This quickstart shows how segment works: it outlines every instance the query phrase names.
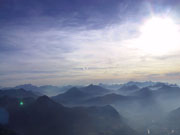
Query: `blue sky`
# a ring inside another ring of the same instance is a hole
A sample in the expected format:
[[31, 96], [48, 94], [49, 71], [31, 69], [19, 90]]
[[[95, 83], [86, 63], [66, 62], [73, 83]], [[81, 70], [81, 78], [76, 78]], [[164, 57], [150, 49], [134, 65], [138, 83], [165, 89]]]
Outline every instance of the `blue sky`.
[[32, 83], [37, 85], [50, 84], [56, 85], [73, 84], [83, 84], [104, 82], [109, 83], [124, 82], [130, 80], [135, 80], [172, 81], [178, 83], [180, 70], [178, 70], [180, 54], [177, 46], [175, 50], [161, 53], [152, 53], [131, 46], [130, 44], [134, 44], [141, 34], [140, 30], [144, 22], [153, 15], [163, 15], [170, 16], [174, 21], [177, 26], [179, 26], [179, 16], [180, 2], [177, 0], [1, 0], [0, 5], [0, 86], [12, 86], [25, 83]]

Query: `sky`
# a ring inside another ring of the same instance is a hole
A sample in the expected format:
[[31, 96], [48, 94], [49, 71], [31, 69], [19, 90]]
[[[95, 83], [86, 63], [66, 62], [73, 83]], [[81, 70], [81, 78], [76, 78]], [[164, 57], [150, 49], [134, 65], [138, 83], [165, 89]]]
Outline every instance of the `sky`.
[[180, 22], [180, 0], [0, 0], [0, 86], [13, 86], [28, 83], [39, 85], [49, 84], [56, 85], [63, 85], [72, 84], [79, 85], [93, 83], [123, 83], [131, 80], [140, 81], [166, 81], [175, 83], [179, 83], [180, 75]]

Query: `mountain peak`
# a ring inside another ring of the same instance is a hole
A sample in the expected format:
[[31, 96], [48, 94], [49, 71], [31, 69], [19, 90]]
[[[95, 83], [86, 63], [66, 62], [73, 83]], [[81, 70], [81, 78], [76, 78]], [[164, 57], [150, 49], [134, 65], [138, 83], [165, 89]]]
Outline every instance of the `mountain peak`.
[[16, 86], [17, 88], [24, 87], [37, 87], [31, 84], [23, 84], [21, 85]]
[[101, 95], [109, 92], [109, 90], [102, 87], [95, 85], [91, 84], [85, 87], [82, 87], [80, 90], [83, 92], [88, 93], [94, 95]]
[[95, 85], [91, 84], [87, 86], [87, 88], [100, 87], [100, 86]]
[[54, 102], [47, 96], [46, 95], [39, 97], [37, 100], [37, 102], [43, 103], [48, 102]]
[[30, 91], [26, 91], [25, 89], [21, 88], [17, 89], [11, 89], [1, 90], [0, 93], [0, 97], [3, 96], [7, 95], [7, 96], [11, 97], [22, 98], [31, 97], [36, 98], [37, 96], [33, 93]]
[[71, 91], [78, 91], [80, 90], [76, 87], [73, 87], [71, 88], [66, 92]]
[[104, 90], [106, 89], [102, 87], [97, 85], [89, 84], [91, 85], [89, 85], [85, 87], [82, 88], [85, 89], [91, 89], [91, 90], [95, 89], [102, 90], [103, 89]]
[[55, 107], [64, 107], [62, 105], [55, 102], [47, 96], [46, 95], [39, 97], [36, 101], [35, 103], [37, 107], [38, 105], [38, 108], [45, 109], [43, 108], [47, 108], [51, 109]]
[[68, 90], [68, 91], [64, 93], [64, 95], [73, 96], [82, 95], [83, 96], [85, 94], [76, 87], [74, 87]]

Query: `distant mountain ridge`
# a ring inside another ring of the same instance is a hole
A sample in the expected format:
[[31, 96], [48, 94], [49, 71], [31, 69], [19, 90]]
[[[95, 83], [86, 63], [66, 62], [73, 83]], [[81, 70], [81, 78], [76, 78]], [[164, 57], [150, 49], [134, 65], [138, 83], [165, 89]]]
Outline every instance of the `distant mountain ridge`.
[[96, 85], [91, 85], [93, 84], [89, 85], [85, 87], [78, 88], [74, 87], [70, 89], [66, 92], [62, 94], [60, 94], [56, 96], [52, 97], [52, 99], [59, 103], [66, 104], [66, 105], [69, 104], [71, 105], [80, 103], [87, 99], [98, 96], [103, 95], [104, 95], [110, 92], [110, 90], [106, 89]]
[[97, 85], [89, 84], [91, 85], [89, 85], [85, 87], [81, 87], [80, 90], [88, 94], [91, 94], [93, 96], [102, 95], [106, 94], [110, 92], [111, 91], [107, 89], [99, 86]]
[[[16, 87], [16, 89], [12, 89], [0, 90], [0, 115], [1, 116], [5, 113], [1, 109], [2, 108], [8, 111], [10, 116], [7, 131], [15, 131], [23, 135], [39, 134], [48, 135], [52, 134], [75, 135], [83, 135], [88, 133], [91, 135], [126, 135], [137, 134], [137, 133], [126, 125], [127, 122], [133, 129], [138, 131], [138, 135], [145, 134], [147, 133], [147, 129], [150, 129], [152, 135], [172, 134], [179, 135], [180, 132], [176, 132], [180, 129], [179, 123], [180, 115], [180, 109], [175, 109], [180, 107], [180, 89], [178, 85], [159, 82], [131, 82], [124, 84], [122, 84], [120, 88], [116, 90], [107, 89], [100, 86], [92, 84], [84, 87], [73, 87], [60, 94], [57, 95], [50, 98], [46, 96], [42, 96], [36, 95], [36, 91], [39, 91], [32, 85], [25, 85], [26, 89], [31, 88], [31, 89], [27, 90]], [[46, 85], [40, 88], [50, 90], [51, 86]], [[163, 130], [159, 132], [159, 128], [166, 128], [167, 130]], [[21, 101], [23, 101], [23, 105], [19, 105]], [[30, 91], [33, 87], [35, 91]], [[176, 133], [171, 133], [174, 129]], [[43, 129], [38, 126], [42, 125]], [[47, 128], [51, 130], [43, 130]], [[124, 93], [122, 96], [121, 92]]]
[[141, 88], [151, 86], [156, 84], [156, 82], [149, 81], [141, 82], [130, 81], [128, 82], [122, 85], [124, 85], [128, 86], [135, 85]]
[[37, 98], [37, 94], [36, 96], [33, 92], [24, 90], [25, 89], [19, 88], [21, 89], [14, 89], [0, 90], [0, 97], [6, 96], [10, 97], [21, 98], [27, 98], [28, 97]]
[[20, 85], [13, 88], [17, 89], [22, 88], [29, 91], [32, 91], [40, 95], [43, 95], [54, 96], [60, 93], [62, 93], [69, 89], [73, 87], [73, 86], [70, 85], [61, 87], [54, 86], [50, 85], [46, 85], [40, 86], [39, 87], [31, 84], [23, 84], [25, 85]]

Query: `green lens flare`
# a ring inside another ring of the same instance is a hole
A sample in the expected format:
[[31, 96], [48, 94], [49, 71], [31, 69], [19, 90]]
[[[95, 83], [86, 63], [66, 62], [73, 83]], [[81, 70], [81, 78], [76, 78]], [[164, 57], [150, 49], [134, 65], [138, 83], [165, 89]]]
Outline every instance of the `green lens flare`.
[[22, 106], [24, 105], [23, 101], [20, 101], [19, 105], [20, 103], [20, 106]]

